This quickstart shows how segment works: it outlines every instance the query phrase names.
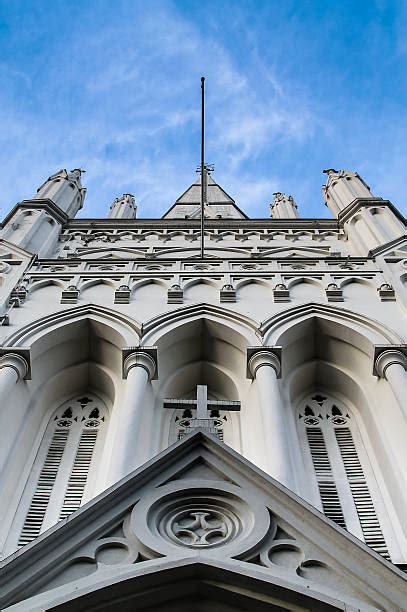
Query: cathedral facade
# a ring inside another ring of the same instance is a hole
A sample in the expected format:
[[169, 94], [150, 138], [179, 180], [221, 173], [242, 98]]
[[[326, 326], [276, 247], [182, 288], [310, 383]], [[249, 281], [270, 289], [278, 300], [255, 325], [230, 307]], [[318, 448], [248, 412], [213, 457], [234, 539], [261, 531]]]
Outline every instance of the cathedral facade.
[[105, 219], [74, 219], [86, 199], [80, 170], [62, 170], [47, 179], [33, 198], [18, 203], [5, 218], [0, 233], [0, 491], [0, 608], [6, 610], [129, 610], [305, 610], [407, 610], [407, 322], [407, 239], [405, 219], [389, 200], [374, 196], [358, 173], [328, 169], [322, 195], [333, 219], [302, 219], [292, 196], [275, 193], [268, 218], [250, 219], [210, 175], [206, 190], [203, 257], [201, 250], [201, 178], [191, 185], [160, 219], [139, 218], [134, 197], [128, 193], [114, 200]]

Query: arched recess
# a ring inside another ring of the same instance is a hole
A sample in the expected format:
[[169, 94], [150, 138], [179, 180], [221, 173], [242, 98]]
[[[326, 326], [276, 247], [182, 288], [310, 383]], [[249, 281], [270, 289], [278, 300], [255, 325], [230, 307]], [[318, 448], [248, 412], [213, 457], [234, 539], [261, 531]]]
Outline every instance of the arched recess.
[[321, 278], [305, 277], [297, 277], [287, 282], [287, 287], [290, 292], [290, 297], [292, 300], [305, 301], [309, 301], [310, 299], [314, 299], [318, 300], [323, 298], [323, 292]]
[[205, 278], [197, 278], [185, 282], [183, 287], [184, 295], [184, 302], [195, 302], [204, 300], [208, 302], [217, 302], [219, 299], [219, 286], [217, 282], [211, 279]]
[[264, 304], [264, 301], [272, 301], [273, 297], [271, 283], [261, 279], [251, 278], [238, 281], [235, 284], [236, 293], [238, 302], [252, 303], [256, 310], [256, 306]]
[[150, 423], [146, 423], [146, 428], [154, 430], [154, 423], [161, 423], [161, 428], [156, 433], [156, 450], [165, 447], [173, 440], [170, 435], [171, 421], [174, 415], [162, 407], [164, 398], [179, 399], [189, 399], [196, 396], [196, 388], [198, 384], [207, 385], [209, 397], [213, 399], [240, 400], [242, 405], [240, 414], [232, 412], [226, 416], [233, 424], [230, 437], [225, 436], [225, 442], [240, 451], [244, 451], [245, 441], [240, 439], [240, 423], [255, 417], [257, 407], [249, 406], [245, 400], [249, 382], [246, 377], [246, 346], [259, 343], [255, 333], [255, 324], [246, 317], [215, 306], [201, 304], [190, 307], [185, 307], [155, 318], [144, 326], [143, 344], [148, 345], [154, 344], [158, 347], [159, 365], [159, 380], [155, 382], [156, 396], [156, 403]]
[[[0, 428], [4, 429], [7, 423], [8, 437], [2, 442], [0, 453], [2, 468], [1, 484], [4, 497], [12, 501], [0, 508], [0, 543], [8, 531], [26, 483], [52, 412], [56, 407], [76, 394], [94, 393], [104, 401], [106, 406], [114, 406], [111, 413], [115, 414], [115, 407], [120, 405], [122, 390], [121, 356], [123, 347], [138, 345], [140, 325], [126, 317], [100, 306], [86, 305], [48, 315], [30, 323], [10, 335], [4, 343], [11, 348], [24, 346], [30, 349], [32, 379], [15, 385], [0, 415]], [[102, 463], [99, 480], [95, 481], [96, 493], [102, 489], [107, 466]], [[103, 457], [103, 461], [109, 462], [109, 447]]]
[[390, 554], [394, 563], [407, 558], [407, 543], [403, 515], [406, 502], [406, 481], [403, 466], [407, 458], [405, 447], [406, 427], [401, 411], [386, 380], [378, 379], [372, 375], [374, 344], [400, 344], [400, 339], [396, 333], [377, 322], [343, 309], [323, 305], [309, 304], [278, 315], [263, 323], [261, 328], [265, 345], [282, 345], [282, 367], [281, 392], [289, 409], [287, 413], [287, 427], [292, 444], [292, 457], [297, 466], [298, 492], [320, 508], [320, 501], [311, 490], [308, 467], [304, 468], [305, 457], [297, 425], [297, 407], [305, 397], [322, 394], [329, 398], [335, 397], [353, 412], [366, 458], [367, 471], [371, 473], [371, 489], [379, 492], [377, 506]]

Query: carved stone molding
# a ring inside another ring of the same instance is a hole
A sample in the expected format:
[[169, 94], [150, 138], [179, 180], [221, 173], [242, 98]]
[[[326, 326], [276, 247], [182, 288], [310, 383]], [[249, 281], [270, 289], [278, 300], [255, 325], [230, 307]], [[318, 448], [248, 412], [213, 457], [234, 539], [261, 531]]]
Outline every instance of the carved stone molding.
[[375, 348], [374, 359], [373, 374], [381, 378], [386, 378], [386, 371], [388, 367], [394, 364], [398, 364], [407, 369], [407, 345], [377, 345]]
[[124, 379], [126, 379], [130, 370], [134, 367], [140, 367], [146, 370], [150, 381], [158, 378], [158, 368], [157, 347], [129, 347], [122, 350], [122, 375]]
[[247, 378], [255, 379], [257, 370], [261, 367], [264, 366], [272, 367], [275, 371], [277, 378], [281, 378], [282, 373], [281, 362], [281, 357], [282, 347], [280, 346], [269, 347], [265, 346], [261, 346], [259, 347], [249, 347], [247, 350]]
[[0, 368], [9, 367], [15, 370], [19, 380], [31, 380], [31, 372], [30, 353], [29, 349], [25, 349], [10, 347], [2, 347], [0, 350]]
[[274, 522], [266, 507], [261, 501], [250, 498], [237, 486], [227, 483], [207, 480], [203, 489], [202, 482], [189, 482], [187, 488], [182, 481], [170, 483], [145, 496], [133, 509], [128, 528], [139, 543], [140, 551], [144, 548], [157, 554], [169, 555], [183, 548], [183, 554], [195, 554], [199, 550], [201, 554], [207, 549], [209, 554], [213, 554], [214, 549], [224, 556], [246, 555], [262, 545]]

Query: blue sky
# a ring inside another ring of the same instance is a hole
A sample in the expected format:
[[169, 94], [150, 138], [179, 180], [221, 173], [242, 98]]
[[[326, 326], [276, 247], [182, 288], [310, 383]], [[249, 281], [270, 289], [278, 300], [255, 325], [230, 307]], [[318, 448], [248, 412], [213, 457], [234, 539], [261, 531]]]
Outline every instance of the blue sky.
[[87, 172], [83, 180], [88, 189], [85, 205], [79, 216], [104, 217], [112, 200], [126, 191], [134, 194], [139, 206], [138, 217], [159, 217], [194, 179], [200, 152], [200, 75], [207, 77], [207, 162], [215, 163], [214, 177], [251, 217], [268, 216], [268, 205], [275, 190], [293, 194], [304, 217], [330, 217], [321, 197], [324, 167], [357, 169], [371, 187], [373, 194], [392, 200], [406, 215], [405, 181], [407, 130], [407, 2], [394, 0], [208, 0], [202, 3], [195, 0], [87, 0], [75, 1], [0, 0], [0, 218], [19, 200], [31, 197], [44, 179], [59, 168], [84, 167]]

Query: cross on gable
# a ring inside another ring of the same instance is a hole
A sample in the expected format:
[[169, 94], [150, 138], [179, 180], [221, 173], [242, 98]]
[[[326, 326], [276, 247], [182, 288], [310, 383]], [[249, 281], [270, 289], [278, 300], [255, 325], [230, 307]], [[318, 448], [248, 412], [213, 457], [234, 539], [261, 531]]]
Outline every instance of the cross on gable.
[[190, 433], [198, 428], [206, 430], [213, 434], [218, 435], [217, 429], [214, 425], [210, 412], [213, 410], [239, 411], [241, 406], [239, 401], [229, 400], [208, 400], [207, 395], [207, 385], [197, 385], [197, 399], [165, 399], [163, 404], [164, 408], [181, 409], [196, 409], [196, 418], [191, 418], [189, 422], [188, 433]]
[[219, 410], [240, 411], [240, 401], [228, 400], [207, 400], [207, 385], [197, 385], [197, 399], [164, 399], [164, 408], [181, 409], [197, 409], [197, 419], [205, 419], [210, 418], [210, 410]]

